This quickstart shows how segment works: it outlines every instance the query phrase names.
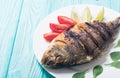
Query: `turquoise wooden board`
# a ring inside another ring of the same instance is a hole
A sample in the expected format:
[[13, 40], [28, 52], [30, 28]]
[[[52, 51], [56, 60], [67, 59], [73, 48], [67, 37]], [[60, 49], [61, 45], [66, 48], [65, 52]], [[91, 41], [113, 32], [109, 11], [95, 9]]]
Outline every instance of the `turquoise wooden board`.
[[0, 78], [55, 78], [48, 73], [48, 72], [43, 69], [37, 60], [34, 54], [33, 49], [32, 43], [33, 37], [34, 32], [39, 22], [45, 18], [48, 15], [56, 10], [66, 6], [80, 4], [91, 4], [103, 6], [110, 8], [116, 11], [120, 12], [120, 1], [118, 0], [0, 0]]

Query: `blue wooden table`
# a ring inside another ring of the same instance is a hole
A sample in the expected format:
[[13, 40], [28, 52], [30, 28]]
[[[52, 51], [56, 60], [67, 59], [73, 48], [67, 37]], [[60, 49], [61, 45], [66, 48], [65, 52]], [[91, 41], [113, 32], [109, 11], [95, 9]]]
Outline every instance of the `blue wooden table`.
[[0, 78], [54, 78], [50, 74], [43, 69], [37, 60], [34, 54], [32, 42], [33, 42], [33, 35], [35, 30], [38, 25], [39, 22], [49, 14], [55, 11], [56, 10], [66, 6], [78, 4], [88, 4], [101, 5], [114, 10], [118, 12], [120, 12], [120, 0], [0, 0]]

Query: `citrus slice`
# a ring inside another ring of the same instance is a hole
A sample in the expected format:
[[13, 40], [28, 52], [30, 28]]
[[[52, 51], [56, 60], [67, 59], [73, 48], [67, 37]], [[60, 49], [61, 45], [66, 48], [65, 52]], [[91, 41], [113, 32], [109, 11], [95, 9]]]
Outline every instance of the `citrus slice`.
[[93, 22], [95, 20], [99, 21], [99, 22], [103, 20], [104, 16], [104, 7], [102, 7], [98, 14], [97, 14], [95, 18], [93, 18]]
[[78, 14], [75, 9], [76, 8], [72, 8], [71, 14], [71, 18], [77, 22], [81, 21], [80, 20], [80, 18]]
[[85, 7], [85, 9], [83, 11], [81, 19], [82, 19], [82, 22], [90, 22], [92, 18], [90, 10], [88, 7]]

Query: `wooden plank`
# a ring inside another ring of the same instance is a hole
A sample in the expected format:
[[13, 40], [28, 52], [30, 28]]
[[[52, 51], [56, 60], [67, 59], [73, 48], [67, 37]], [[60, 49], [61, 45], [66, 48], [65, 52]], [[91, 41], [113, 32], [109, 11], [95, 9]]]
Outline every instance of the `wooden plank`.
[[120, 12], [120, 0], [81, 0], [81, 3], [84, 4], [92, 4], [102, 6], [113, 9], [114, 10]]
[[111, 9], [112, 9], [120, 13], [120, 0], [111, 0]]
[[13, 52], [9, 68], [8, 74], [8, 78], [26, 78], [36, 76], [40, 78], [44, 76], [47, 78], [50, 78], [51, 75], [50, 75], [43, 70], [37, 61], [38, 60], [33, 57], [35, 57], [33, 51], [32, 44], [33, 34], [36, 27], [40, 20], [42, 20], [44, 16], [45, 17], [48, 13], [48, 11], [49, 7], [45, 5], [48, 1], [46, 0], [42, 1], [44, 0], [35, 0], [37, 1], [31, 0], [24, 0], [23, 4], [23, 8], [21, 13], [21, 17], [19, 22], [19, 26], [16, 33], [16, 37], [15, 39]]
[[111, 5], [111, 4], [110, 0], [82, 0], [82, 4], [88, 4], [101, 6], [108, 7], [112, 6]]
[[18, 22], [20, 18], [20, 13], [21, 9], [20, 5], [21, 7], [21, 1], [19, 0], [16, 2], [16, 0], [7, 1], [7, 2], [3, 0], [3, 1], [0, 2], [0, 8], [1, 6], [0, 11], [0, 78], [6, 78], [7, 76], [9, 65], [11, 59], [13, 47], [15, 38], [13, 37], [15, 36], [18, 25]]

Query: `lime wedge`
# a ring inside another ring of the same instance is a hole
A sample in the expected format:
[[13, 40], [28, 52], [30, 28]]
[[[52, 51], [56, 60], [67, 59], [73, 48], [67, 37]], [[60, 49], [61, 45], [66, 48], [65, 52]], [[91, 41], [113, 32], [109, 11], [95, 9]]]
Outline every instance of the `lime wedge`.
[[81, 21], [80, 20], [79, 16], [74, 7], [73, 9], [72, 7], [71, 18], [77, 22]]
[[98, 14], [97, 14], [95, 18], [93, 18], [93, 22], [95, 20], [99, 21], [99, 22], [103, 20], [104, 16], [104, 7], [102, 7]]
[[83, 11], [81, 19], [82, 19], [82, 22], [90, 22], [92, 18], [90, 10], [88, 7], [85, 7], [85, 9]]

